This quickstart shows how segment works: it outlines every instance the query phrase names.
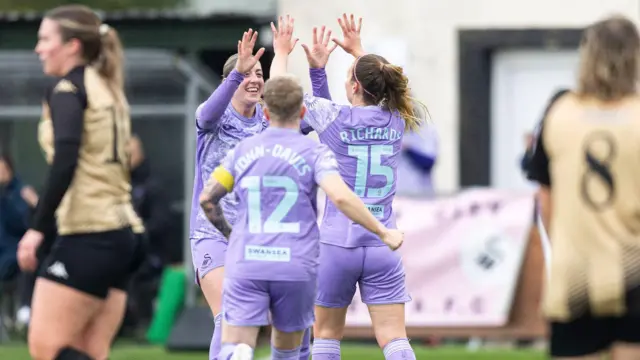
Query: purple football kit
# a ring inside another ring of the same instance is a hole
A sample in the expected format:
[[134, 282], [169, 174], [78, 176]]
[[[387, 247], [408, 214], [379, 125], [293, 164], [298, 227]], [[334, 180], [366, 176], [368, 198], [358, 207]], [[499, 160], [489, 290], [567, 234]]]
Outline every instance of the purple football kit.
[[320, 235], [317, 223], [317, 211], [316, 204], [318, 183], [329, 174], [339, 174], [335, 157], [328, 147], [302, 135], [296, 130], [271, 127], [260, 134], [242, 141], [230, 152], [220, 166], [231, 175], [234, 196], [237, 200], [237, 216], [229, 242], [226, 258], [223, 297], [224, 319], [228, 324], [238, 326], [261, 326], [269, 324], [269, 313], [273, 324], [279, 331], [290, 332], [305, 330], [313, 324]]
[[[339, 165], [339, 172], [346, 183], [361, 198], [373, 215], [389, 228], [396, 228], [395, 215], [391, 206], [396, 190], [396, 177], [405, 122], [399, 113], [390, 111], [378, 106], [350, 107], [331, 102], [324, 69], [311, 69], [310, 73], [315, 97], [305, 94], [304, 103], [308, 110], [301, 127], [305, 134], [315, 129], [321, 142], [333, 151]], [[356, 284], [359, 285], [362, 301], [367, 304], [396, 304], [410, 301], [405, 282], [405, 272], [399, 255], [391, 250], [375, 235], [342, 214], [331, 201], [326, 201], [321, 229], [320, 259], [318, 273], [318, 291], [316, 304], [324, 307], [339, 308], [347, 307], [351, 302], [356, 290]]]
[[[260, 104], [256, 105], [255, 115], [251, 118], [247, 118], [239, 114], [230, 104], [232, 98], [235, 92], [244, 79], [244, 75], [234, 69], [214, 92], [211, 97], [198, 107], [196, 114], [197, 137], [196, 144], [196, 163], [193, 195], [190, 222], [190, 237], [193, 263], [196, 274], [196, 282], [213, 269], [223, 266], [227, 247], [227, 241], [221, 233], [210, 223], [199, 204], [199, 196], [212, 171], [218, 166], [229, 151], [235, 147], [238, 142], [261, 132], [267, 127]], [[232, 193], [221, 199], [221, 206], [228, 221], [233, 224], [236, 218], [236, 201]]]

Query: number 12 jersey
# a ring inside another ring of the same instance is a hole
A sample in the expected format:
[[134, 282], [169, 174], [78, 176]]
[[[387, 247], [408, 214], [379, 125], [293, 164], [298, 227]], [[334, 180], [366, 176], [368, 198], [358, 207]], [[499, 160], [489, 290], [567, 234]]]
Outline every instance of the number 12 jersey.
[[285, 281], [307, 281], [315, 279], [317, 270], [320, 238], [317, 222], [317, 184], [328, 174], [339, 174], [335, 157], [327, 147], [304, 136], [296, 130], [270, 127], [262, 133], [241, 141], [234, 150], [229, 151], [222, 164], [210, 175], [228, 189], [232, 189], [238, 201], [236, 222], [233, 226], [225, 261], [225, 276], [239, 279]]

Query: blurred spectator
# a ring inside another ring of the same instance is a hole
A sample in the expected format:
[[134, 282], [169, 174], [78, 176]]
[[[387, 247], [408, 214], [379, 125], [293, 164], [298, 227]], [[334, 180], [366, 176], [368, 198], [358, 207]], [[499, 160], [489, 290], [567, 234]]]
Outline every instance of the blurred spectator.
[[434, 190], [432, 180], [432, 170], [437, 158], [438, 148], [438, 136], [435, 127], [431, 124], [424, 124], [418, 132], [405, 133], [402, 144], [402, 153], [399, 159], [397, 174], [397, 191], [399, 195], [417, 195], [430, 196], [434, 195]]
[[[534, 151], [535, 140], [535, 136], [533, 132], [527, 132], [524, 136], [524, 143], [525, 149], [520, 162], [520, 169], [523, 173], [525, 177], [528, 172], [529, 165]], [[537, 203], [534, 198], [534, 206], [532, 227], [535, 227], [538, 213], [538, 208]], [[537, 183], [531, 182], [532, 186], [537, 188]]]
[[166, 195], [159, 182], [152, 176], [149, 162], [146, 158], [142, 142], [137, 136], [132, 136], [130, 143], [132, 196], [132, 200], [136, 211], [143, 221], [146, 229], [146, 257], [145, 261], [133, 278], [130, 290], [130, 302], [128, 312], [128, 316], [125, 320], [125, 326], [136, 327], [142, 323], [148, 323], [153, 315], [153, 302], [155, 298], [159, 279], [165, 266], [171, 263], [173, 256], [170, 241], [178, 241], [178, 239], [172, 239], [172, 223], [170, 205]]
[[14, 171], [12, 160], [6, 155], [0, 155], [0, 279], [5, 280], [13, 278], [17, 275], [18, 270], [16, 257], [17, 245], [21, 238], [28, 228], [31, 211], [31, 207], [37, 203], [37, 196], [34, 190], [24, 185], [17, 176]]
[[167, 238], [170, 233], [171, 215], [170, 205], [166, 195], [159, 181], [152, 176], [149, 162], [146, 158], [142, 142], [137, 136], [133, 136], [130, 143], [131, 165], [132, 199], [135, 209], [143, 221], [145, 226], [147, 236], [149, 256], [154, 259], [153, 262], [161, 265], [167, 263], [171, 257], [167, 250], [170, 247], [168, 243], [171, 239]]
[[38, 195], [32, 187], [23, 184], [15, 172], [11, 158], [6, 154], [0, 156], [0, 281], [4, 282], [19, 279], [19, 302], [20, 307], [17, 316], [18, 325], [27, 325], [30, 317], [30, 309], [31, 297], [35, 280], [35, 273], [19, 273], [19, 268], [17, 262], [17, 247], [20, 240], [28, 228], [32, 211], [36, 207], [38, 200]]
[[525, 151], [521, 159], [520, 167], [525, 175], [528, 171], [529, 164], [531, 160], [531, 156], [533, 155], [534, 145], [534, 134], [531, 132], [527, 132], [524, 136]]

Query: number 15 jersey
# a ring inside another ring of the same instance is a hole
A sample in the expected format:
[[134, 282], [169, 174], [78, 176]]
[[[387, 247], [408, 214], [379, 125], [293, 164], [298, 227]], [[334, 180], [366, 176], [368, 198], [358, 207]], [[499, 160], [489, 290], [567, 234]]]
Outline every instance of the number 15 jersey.
[[[405, 122], [398, 112], [392, 112], [379, 106], [354, 107], [337, 105], [331, 101], [306, 94], [304, 100], [307, 111], [302, 126], [303, 130], [310, 127], [317, 132], [321, 143], [325, 144], [334, 152], [339, 165], [340, 174], [348, 185], [363, 201], [371, 213], [388, 228], [396, 228], [395, 216], [392, 205], [396, 190], [397, 171]], [[340, 212], [331, 201], [326, 201], [321, 230], [321, 242], [327, 244], [348, 248], [367, 246], [386, 246], [378, 237], [361, 226], [353, 222]]]
[[[546, 315], [553, 320], [567, 321], [588, 312], [595, 316], [617, 316], [640, 311], [640, 298], [637, 290], [640, 285], [640, 98], [631, 97], [614, 104], [584, 99], [570, 93], [560, 98], [552, 107], [540, 127], [528, 177], [550, 188], [552, 200], [549, 235], [552, 245], [552, 259], [551, 274], [544, 296], [543, 304]], [[629, 301], [634, 292], [635, 300]]]

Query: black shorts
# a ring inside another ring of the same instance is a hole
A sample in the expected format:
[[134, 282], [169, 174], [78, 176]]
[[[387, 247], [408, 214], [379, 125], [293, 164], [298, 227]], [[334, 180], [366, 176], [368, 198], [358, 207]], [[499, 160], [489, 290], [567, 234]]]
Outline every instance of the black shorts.
[[112, 231], [58, 236], [50, 252], [46, 257], [40, 269], [39, 276], [59, 283], [100, 298], [106, 298], [110, 288], [125, 290], [134, 267], [139, 248], [139, 240], [129, 228]]
[[550, 352], [552, 357], [578, 357], [596, 354], [609, 349], [613, 345], [617, 343], [640, 344], [640, 316], [635, 315], [616, 318], [610, 317], [596, 318], [589, 315], [586, 315], [566, 323], [552, 322], [550, 326]]

